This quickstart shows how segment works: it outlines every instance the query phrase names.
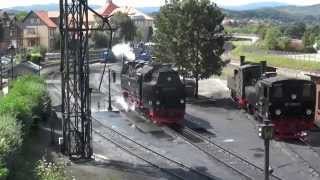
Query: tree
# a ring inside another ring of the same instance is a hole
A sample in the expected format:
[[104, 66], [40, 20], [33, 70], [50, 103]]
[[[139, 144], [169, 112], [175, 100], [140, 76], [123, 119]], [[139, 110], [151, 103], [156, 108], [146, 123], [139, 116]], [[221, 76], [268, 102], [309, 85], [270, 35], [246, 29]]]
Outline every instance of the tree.
[[153, 33], [153, 27], [149, 26], [151, 27], [148, 27], [148, 33], [147, 40], [148, 42], [152, 40], [153, 35], [154, 31]]
[[22, 11], [16, 14], [16, 16], [17, 20], [21, 22], [25, 19], [24, 18], [28, 15], [28, 12]]
[[136, 27], [134, 23], [129, 16], [123, 13], [119, 12], [118, 12], [112, 16], [111, 20], [111, 24], [119, 28], [119, 38], [124, 40], [127, 41], [133, 41], [136, 33]]
[[278, 42], [278, 47], [281, 49], [279, 50], [287, 51], [291, 50], [291, 39], [288, 37], [281, 37]]
[[280, 28], [274, 27], [273, 28], [269, 28], [266, 33], [264, 41], [264, 44], [266, 48], [271, 50], [273, 49], [277, 49], [278, 45], [278, 40], [281, 36], [281, 33], [279, 29]]
[[107, 48], [109, 47], [109, 43], [110, 35], [109, 33], [96, 31], [92, 33], [92, 40], [94, 43], [94, 47], [97, 48]]
[[286, 35], [292, 38], [296, 38], [298, 39], [302, 38], [303, 35], [306, 30], [306, 25], [304, 23], [300, 22], [296, 23], [295, 23], [287, 27], [284, 32], [285, 34]]
[[313, 34], [311, 32], [307, 31], [305, 31], [303, 37], [302, 36], [302, 40], [304, 47], [304, 48], [309, 47], [313, 45], [315, 41], [315, 36], [313, 36]]
[[196, 80], [196, 97], [198, 97], [198, 80], [208, 78], [214, 74], [221, 75], [222, 67], [225, 65], [220, 56], [222, 56], [224, 43], [224, 30], [222, 23], [224, 16], [219, 8], [213, 3], [208, 0], [172, 0], [161, 8], [158, 16], [156, 19], [156, 24], [157, 32], [155, 36], [155, 54], [158, 61], [165, 62], [174, 63], [178, 69], [179, 72], [184, 76], [188, 74]]

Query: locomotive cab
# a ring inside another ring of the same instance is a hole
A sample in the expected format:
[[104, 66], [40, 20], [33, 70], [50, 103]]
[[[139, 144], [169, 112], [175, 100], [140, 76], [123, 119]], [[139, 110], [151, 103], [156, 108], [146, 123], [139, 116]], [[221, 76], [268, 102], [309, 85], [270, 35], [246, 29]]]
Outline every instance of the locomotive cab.
[[315, 101], [314, 98], [315, 90], [315, 86], [312, 81], [295, 79], [284, 78], [274, 77], [270, 77], [272, 78], [267, 78], [258, 82], [256, 86], [256, 103], [255, 114], [260, 120], [264, 119], [268, 119], [272, 121], [275, 126], [276, 132], [280, 138], [290, 138], [300, 136], [300, 135], [295, 133], [300, 133], [306, 130], [311, 128], [313, 126]]
[[244, 63], [238, 68], [234, 70], [234, 74], [233, 76], [228, 78], [228, 88], [230, 89], [231, 93], [231, 97], [238, 103], [241, 108], [246, 108], [248, 99], [246, 97], [246, 92], [247, 90], [252, 91], [252, 90], [257, 82], [261, 79], [267, 77], [267, 76], [275, 74], [276, 70], [276, 68], [267, 66], [265, 61], [260, 62], [262, 63]]

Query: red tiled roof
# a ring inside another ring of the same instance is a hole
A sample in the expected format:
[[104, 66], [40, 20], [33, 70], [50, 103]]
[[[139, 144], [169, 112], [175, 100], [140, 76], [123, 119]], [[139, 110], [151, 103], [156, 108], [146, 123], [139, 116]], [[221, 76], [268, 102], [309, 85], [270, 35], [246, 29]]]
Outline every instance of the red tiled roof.
[[115, 9], [119, 8], [119, 6], [115, 5], [111, 0], [110, 2], [106, 4], [106, 5], [101, 12], [101, 15], [105, 17], [106, 17], [110, 16]]
[[34, 13], [49, 27], [52, 28], [57, 28], [57, 25], [48, 17], [48, 13], [44, 11], [39, 11]]

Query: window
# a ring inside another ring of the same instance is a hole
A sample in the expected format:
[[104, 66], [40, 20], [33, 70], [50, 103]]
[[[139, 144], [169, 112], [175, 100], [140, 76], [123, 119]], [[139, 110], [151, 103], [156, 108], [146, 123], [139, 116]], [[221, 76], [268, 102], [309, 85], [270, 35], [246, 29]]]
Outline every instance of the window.
[[302, 94], [303, 97], [311, 97], [312, 95], [312, 85], [310, 84], [304, 84]]
[[35, 28], [27, 28], [27, 34], [32, 35], [36, 34]]
[[282, 85], [275, 85], [274, 84], [273, 89], [272, 97], [277, 98], [282, 98], [283, 96], [283, 90]]
[[49, 36], [53, 37], [54, 35], [54, 29], [49, 29]]

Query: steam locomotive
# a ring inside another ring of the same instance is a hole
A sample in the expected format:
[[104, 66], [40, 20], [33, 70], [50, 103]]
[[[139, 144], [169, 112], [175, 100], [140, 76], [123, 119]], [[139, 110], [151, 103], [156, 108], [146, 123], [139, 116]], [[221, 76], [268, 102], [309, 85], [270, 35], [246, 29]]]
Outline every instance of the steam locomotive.
[[182, 83], [178, 74], [170, 65], [157, 63], [138, 60], [133, 61], [128, 61], [123, 64], [121, 75], [121, 87], [123, 96], [128, 103], [134, 106], [136, 110], [155, 123], [175, 126], [179, 126], [183, 125], [185, 110], [185, 101], [186, 97], [183, 83]]
[[276, 74], [276, 68], [266, 66], [265, 60], [260, 63], [246, 63], [242, 57], [240, 67], [234, 70], [233, 76], [228, 78], [228, 87], [231, 92], [231, 96], [237, 103], [240, 107], [246, 109], [250, 114], [254, 114], [255, 118], [259, 120], [271, 120], [275, 128], [275, 135], [277, 139], [295, 139], [300, 138], [306, 135], [305, 131], [308, 130], [314, 126], [315, 92], [315, 85], [312, 81], [299, 79], [281, 77]]

